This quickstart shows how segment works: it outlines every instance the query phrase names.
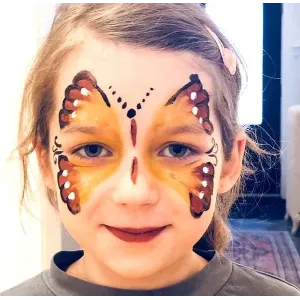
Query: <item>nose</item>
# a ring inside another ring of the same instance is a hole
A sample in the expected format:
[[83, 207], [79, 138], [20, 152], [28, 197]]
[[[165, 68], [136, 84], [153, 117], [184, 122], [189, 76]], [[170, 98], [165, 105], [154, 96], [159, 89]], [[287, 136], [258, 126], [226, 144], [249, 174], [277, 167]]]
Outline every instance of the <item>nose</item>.
[[116, 203], [131, 206], [147, 206], [156, 204], [158, 201], [158, 191], [153, 183], [151, 183], [149, 177], [139, 169], [137, 174], [135, 174], [135, 178], [133, 181], [132, 174], [132, 170], [128, 170], [121, 178], [119, 182], [113, 195], [113, 199]]

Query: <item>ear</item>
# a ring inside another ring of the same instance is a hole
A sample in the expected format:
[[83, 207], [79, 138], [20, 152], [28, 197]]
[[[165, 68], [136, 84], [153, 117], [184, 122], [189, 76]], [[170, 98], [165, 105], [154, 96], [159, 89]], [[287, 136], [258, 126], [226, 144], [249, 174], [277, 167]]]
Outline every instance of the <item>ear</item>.
[[242, 129], [236, 136], [234, 142], [232, 151], [230, 159], [228, 161], [224, 161], [219, 185], [218, 193], [221, 194], [225, 193], [231, 189], [240, 177], [242, 169], [242, 164], [245, 151], [246, 142], [247, 138], [245, 133]]
[[55, 185], [53, 177], [52, 172], [51, 166], [49, 158], [49, 151], [42, 146], [41, 141], [42, 140], [38, 139], [35, 149], [35, 150], [37, 157], [39, 168], [43, 179], [45, 183], [48, 188], [54, 191], [55, 189]]

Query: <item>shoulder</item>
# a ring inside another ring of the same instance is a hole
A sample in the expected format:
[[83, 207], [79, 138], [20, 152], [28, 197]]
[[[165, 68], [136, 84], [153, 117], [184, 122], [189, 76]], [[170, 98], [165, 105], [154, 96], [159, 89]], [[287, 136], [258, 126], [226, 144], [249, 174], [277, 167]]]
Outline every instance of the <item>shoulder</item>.
[[300, 295], [300, 290], [293, 285], [275, 276], [255, 270], [245, 266], [240, 265], [236, 263], [232, 263], [232, 274], [227, 282], [219, 292], [218, 295], [235, 295], [264, 296], [285, 296]]
[[45, 283], [43, 278], [43, 274], [48, 271], [45, 271], [29, 279], [5, 291], [0, 293], [0, 296], [48, 296], [52, 296], [54, 295], [49, 289]]

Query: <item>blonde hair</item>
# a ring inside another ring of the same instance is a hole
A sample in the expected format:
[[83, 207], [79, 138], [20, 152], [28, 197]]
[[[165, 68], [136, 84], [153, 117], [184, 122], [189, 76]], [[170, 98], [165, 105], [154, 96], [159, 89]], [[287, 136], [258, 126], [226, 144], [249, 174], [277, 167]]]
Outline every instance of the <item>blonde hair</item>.
[[[196, 4], [126, 4], [78, 3], [59, 5], [50, 31], [37, 54], [26, 83], [24, 91], [19, 128], [19, 141], [18, 152], [21, 160], [24, 177], [23, 190], [21, 204], [24, 205], [24, 197], [30, 190], [30, 183], [28, 175], [28, 167], [30, 154], [34, 152], [38, 142], [44, 149], [49, 150], [49, 134], [48, 123], [53, 111], [54, 99], [53, 93], [56, 81], [57, 73], [64, 59], [76, 46], [76, 40], [72, 39], [72, 34], [76, 36], [76, 29], [85, 28], [91, 32], [94, 37], [150, 49], [156, 49], [168, 51], [187, 51], [199, 56], [210, 66], [210, 73], [216, 84], [216, 99], [214, 109], [221, 125], [224, 154], [226, 161], [230, 158], [236, 133], [241, 129], [238, 120], [238, 101], [241, 88], [241, 81], [240, 60], [236, 72], [233, 77], [224, 65], [219, 48], [205, 26], [209, 27], [218, 37], [226, 48], [230, 49], [238, 56], [233, 47], [208, 16], [203, 8]], [[213, 218], [204, 238], [213, 248], [220, 252], [227, 246], [230, 238], [230, 231], [227, 224], [227, 220], [230, 209], [241, 191], [243, 178], [248, 169], [244, 158], [244, 166], [241, 177], [235, 185], [228, 193], [217, 196], [217, 203]], [[53, 206], [57, 207], [56, 194], [46, 187], [48, 199]], [[254, 141], [247, 137], [247, 148], [257, 152], [262, 152]]]

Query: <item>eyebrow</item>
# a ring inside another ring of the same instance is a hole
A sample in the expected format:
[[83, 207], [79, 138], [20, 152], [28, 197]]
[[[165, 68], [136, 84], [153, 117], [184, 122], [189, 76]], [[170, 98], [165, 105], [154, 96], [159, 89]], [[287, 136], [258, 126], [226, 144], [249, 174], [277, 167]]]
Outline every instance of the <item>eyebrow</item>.
[[204, 132], [204, 130], [202, 126], [197, 124], [192, 124], [190, 125], [186, 124], [184, 125], [183, 125], [175, 127], [171, 127], [165, 128], [162, 126], [162, 127], [158, 129], [161, 130], [168, 134], [174, 134], [172, 135], [186, 133], [199, 134], [203, 134]]
[[62, 132], [68, 134], [77, 132], [93, 134], [98, 133], [100, 128], [96, 126], [84, 125], [75, 124], [71, 124], [66, 127], [62, 129]]

